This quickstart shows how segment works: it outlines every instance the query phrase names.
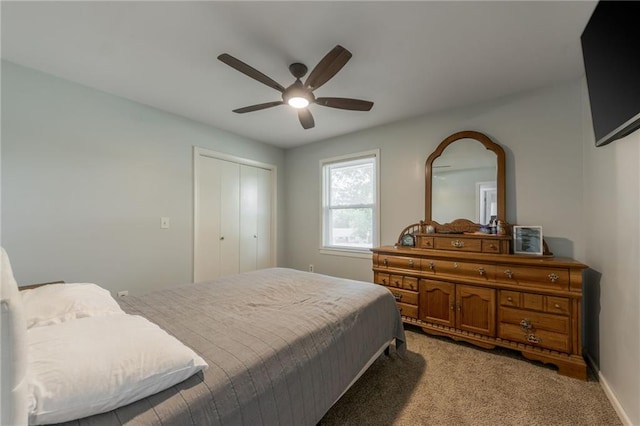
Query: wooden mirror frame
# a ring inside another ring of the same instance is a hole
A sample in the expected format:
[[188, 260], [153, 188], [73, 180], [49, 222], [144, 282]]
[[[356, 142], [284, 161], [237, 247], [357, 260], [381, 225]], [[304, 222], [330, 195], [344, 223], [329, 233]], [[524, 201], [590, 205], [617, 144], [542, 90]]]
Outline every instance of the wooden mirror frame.
[[[425, 221], [427, 225], [433, 223], [432, 216], [432, 167], [433, 163], [443, 152], [449, 145], [461, 139], [473, 139], [484, 145], [486, 149], [496, 153], [496, 158], [497, 174], [496, 178], [497, 192], [497, 219], [506, 222], [506, 196], [505, 173], [505, 153], [502, 147], [494, 142], [488, 137], [480, 132], [472, 131], [461, 131], [446, 138], [441, 142], [433, 153], [428, 158], [426, 162], [425, 207]], [[453, 222], [456, 222], [461, 219], [466, 223], [475, 223], [466, 218], [460, 218]]]

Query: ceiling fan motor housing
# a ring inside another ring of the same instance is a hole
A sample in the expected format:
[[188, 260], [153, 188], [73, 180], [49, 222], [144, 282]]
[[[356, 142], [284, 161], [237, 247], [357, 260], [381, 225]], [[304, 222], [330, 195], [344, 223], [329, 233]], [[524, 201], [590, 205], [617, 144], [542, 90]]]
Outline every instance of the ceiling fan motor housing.
[[289, 67], [289, 69], [292, 75], [298, 79], [302, 78], [306, 74], [308, 70], [307, 66], [301, 63], [292, 63]]

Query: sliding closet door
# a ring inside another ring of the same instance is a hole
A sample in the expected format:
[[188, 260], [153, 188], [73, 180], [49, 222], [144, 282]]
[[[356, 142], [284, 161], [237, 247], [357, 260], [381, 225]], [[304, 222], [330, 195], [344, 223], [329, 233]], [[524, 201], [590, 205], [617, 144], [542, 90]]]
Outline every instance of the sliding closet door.
[[241, 194], [240, 209], [240, 272], [265, 268], [271, 266], [271, 227], [272, 171], [241, 164], [240, 169], [240, 190]]
[[256, 219], [257, 225], [256, 260], [256, 269], [262, 269], [274, 266], [272, 248], [273, 244], [272, 227], [273, 216], [272, 218], [274, 193], [273, 184], [273, 171], [257, 168], [257, 203], [259, 207]]
[[258, 191], [257, 182], [257, 168], [244, 165], [240, 167], [240, 178], [241, 204], [240, 213], [241, 217], [240, 238], [240, 272], [250, 271], [256, 269], [256, 252], [258, 233], [256, 217], [258, 210], [258, 199], [257, 195]]
[[221, 219], [220, 212], [221, 189], [220, 180], [221, 168], [219, 164], [220, 160], [203, 156], [197, 156], [195, 160], [195, 218], [197, 218], [195, 226], [194, 251], [194, 281], [197, 282], [216, 277], [220, 275], [219, 267], [220, 259], [220, 223]]
[[240, 166], [235, 163], [205, 156], [201, 156], [197, 159], [198, 165], [196, 172], [196, 199], [197, 235], [195, 239], [194, 262], [194, 281], [201, 281], [239, 272], [239, 172]]
[[205, 150], [196, 148], [194, 154], [194, 281], [204, 281], [231, 274], [274, 266], [274, 241], [272, 236], [275, 222], [272, 211], [274, 204], [274, 170], [262, 167], [244, 164], [234, 161], [214, 157]]
[[239, 251], [240, 243], [239, 231], [240, 227], [240, 165], [232, 162], [219, 160], [221, 170], [220, 209], [220, 253], [219, 274], [212, 278], [238, 273], [240, 255]]

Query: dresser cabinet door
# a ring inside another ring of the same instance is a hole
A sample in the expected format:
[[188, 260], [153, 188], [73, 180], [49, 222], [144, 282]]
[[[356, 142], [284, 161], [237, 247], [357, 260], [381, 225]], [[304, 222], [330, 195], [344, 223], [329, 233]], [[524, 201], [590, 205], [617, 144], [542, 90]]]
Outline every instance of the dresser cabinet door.
[[479, 287], [463, 285], [457, 285], [456, 292], [456, 308], [457, 312], [456, 319], [456, 328], [467, 331], [494, 337], [495, 335], [495, 317], [496, 307], [495, 290], [490, 288]]
[[440, 281], [424, 280], [420, 280], [420, 292], [419, 309], [420, 321], [439, 324], [451, 327], [455, 327], [455, 284], [441, 282]]

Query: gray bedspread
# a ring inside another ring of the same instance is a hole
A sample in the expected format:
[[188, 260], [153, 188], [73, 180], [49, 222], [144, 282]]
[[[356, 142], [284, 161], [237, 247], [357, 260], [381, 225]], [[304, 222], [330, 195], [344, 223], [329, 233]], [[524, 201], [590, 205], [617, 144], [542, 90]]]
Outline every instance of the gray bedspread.
[[209, 365], [208, 369], [167, 390], [111, 412], [68, 423], [83, 425], [141, 424], [206, 425], [315, 425], [329, 409], [369, 360], [385, 343], [395, 338], [397, 351], [401, 354], [405, 352], [403, 327], [394, 299], [388, 290], [378, 285], [280, 268], [274, 268], [226, 277], [210, 282], [193, 284], [156, 291], [141, 297], [127, 297], [119, 300], [125, 312], [144, 316], [175, 336], [205, 359]]

